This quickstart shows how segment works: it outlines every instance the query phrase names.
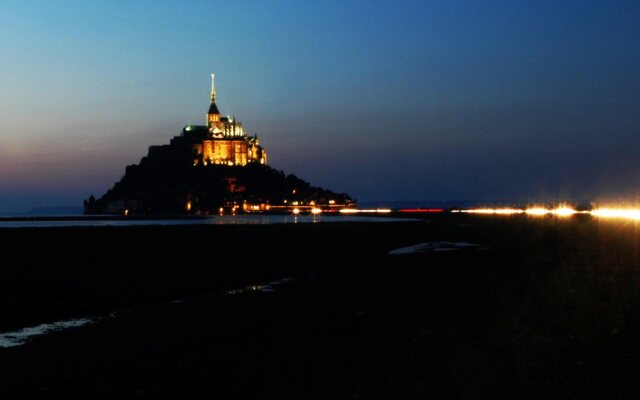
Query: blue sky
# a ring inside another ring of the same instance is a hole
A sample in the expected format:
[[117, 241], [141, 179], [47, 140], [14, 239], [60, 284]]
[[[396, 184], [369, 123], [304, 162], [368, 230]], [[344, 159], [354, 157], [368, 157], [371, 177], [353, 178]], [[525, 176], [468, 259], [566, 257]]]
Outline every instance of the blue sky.
[[296, 174], [314, 184], [349, 193], [361, 200], [526, 199], [635, 199], [640, 178], [640, 62], [640, 3], [631, 1], [241, 1], [26, 1], [5, 1], [0, 4], [0, 210], [17, 210], [34, 206], [80, 204], [90, 193], [101, 194], [122, 176], [125, 166], [139, 161], [149, 145], [166, 143], [188, 123], [202, 123], [208, 105], [209, 73], [216, 72], [220, 111], [237, 116], [251, 133], [257, 132], [269, 153], [272, 166]]

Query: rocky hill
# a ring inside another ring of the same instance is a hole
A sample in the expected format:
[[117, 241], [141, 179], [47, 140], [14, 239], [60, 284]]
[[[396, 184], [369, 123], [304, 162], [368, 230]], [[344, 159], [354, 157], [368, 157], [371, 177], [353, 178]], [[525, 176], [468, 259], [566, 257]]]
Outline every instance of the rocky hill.
[[194, 214], [205, 215], [219, 212], [221, 208], [241, 211], [250, 205], [251, 209], [264, 211], [287, 207], [293, 204], [306, 205], [312, 204], [323, 205], [345, 205], [353, 202], [350, 196], [314, 186], [292, 174], [287, 175], [268, 166], [257, 163], [252, 163], [245, 166], [205, 165], [193, 165], [193, 157], [176, 150], [173, 146], [162, 146], [155, 149], [137, 165], [128, 166], [122, 179], [101, 197], [97, 199], [92, 195], [84, 203], [85, 214], [138, 214], [142, 215], [179, 214]]

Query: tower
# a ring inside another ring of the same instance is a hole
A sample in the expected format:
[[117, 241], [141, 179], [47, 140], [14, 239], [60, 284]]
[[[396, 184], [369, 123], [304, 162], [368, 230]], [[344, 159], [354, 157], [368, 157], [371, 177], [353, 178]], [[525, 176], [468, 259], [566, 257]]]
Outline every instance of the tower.
[[215, 74], [211, 74], [212, 81], [211, 96], [211, 101], [209, 109], [207, 115], [207, 127], [211, 130], [219, 125], [220, 121], [220, 113], [216, 104], [215, 79]]

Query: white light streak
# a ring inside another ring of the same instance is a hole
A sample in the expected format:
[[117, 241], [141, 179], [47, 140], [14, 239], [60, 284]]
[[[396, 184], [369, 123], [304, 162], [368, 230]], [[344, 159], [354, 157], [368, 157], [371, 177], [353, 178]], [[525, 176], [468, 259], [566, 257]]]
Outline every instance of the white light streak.
[[339, 210], [340, 213], [347, 214], [368, 213], [390, 213], [393, 211], [390, 209], [358, 209], [347, 208]]
[[620, 218], [636, 220], [640, 220], [640, 209], [626, 209], [606, 208], [602, 208], [591, 211], [591, 215], [601, 218]]
[[568, 217], [580, 214], [584, 214], [599, 218], [612, 218], [636, 220], [640, 220], [640, 209], [622, 208], [600, 208], [589, 211], [581, 211], [565, 206], [559, 206], [556, 208], [551, 208], [535, 207], [519, 209], [517, 208], [481, 208], [475, 209], [453, 210], [453, 213], [481, 214], [502, 215], [510, 215], [525, 214], [529, 216], [545, 216]]

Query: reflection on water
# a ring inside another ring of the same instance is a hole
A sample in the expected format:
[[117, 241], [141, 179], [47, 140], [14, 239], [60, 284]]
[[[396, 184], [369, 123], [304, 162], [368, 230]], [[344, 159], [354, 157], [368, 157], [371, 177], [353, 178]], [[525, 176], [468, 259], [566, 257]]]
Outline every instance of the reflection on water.
[[356, 216], [303, 215], [223, 215], [205, 218], [181, 219], [116, 219], [112, 220], [106, 219], [49, 220], [19, 220], [15, 221], [5, 220], [0, 220], [0, 228], [48, 227], [70, 227], [93, 226], [126, 226], [159, 225], [256, 225], [302, 223], [341, 222], [384, 222], [405, 221], [409, 219], [399, 218]]
[[0, 333], [0, 348], [16, 347], [24, 344], [29, 340], [34, 337], [57, 331], [83, 326], [94, 321], [86, 318], [72, 320], [60, 321], [52, 323], [43, 324], [33, 327], [24, 328], [20, 330], [11, 332]]
[[478, 244], [466, 242], [425, 242], [427, 243], [422, 243], [395, 249], [388, 252], [389, 255], [393, 255], [410, 254], [430, 252], [446, 252], [462, 250], [479, 249], [485, 249], [484, 247]]
[[294, 283], [296, 280], [295, 278], [285, 277], [285, 278], [277, 280], [264, 284], [250, 285], [240, 288], [232, 289], [225, 292], [226, 295], [236, 295], [251, 292], [269, 293], [275, 291], [278, 287]]
[[[29, 343], [33, 338], [51, 333], [79, 327], [100, 322], [109, 319], [117, 318], [120, 314], [131, 312], [135, 310], [121, 310], [112, 312], [107, 315], [97, 316], [90, 318], [81, 318], [41, 324], [33, 327], [24, 328], [14, 331], [0, 333], [0, 349], [5, 348], [17, 347]], [[267, 283], [259, 284], [254, 284], [221, 292], [215, 292], [225, 295], [236, 295], [254, 292], [261, 293], [270, 293], [287, 285], [291, 285], [299, 280], [292, 277], [285, 277]], [[174, 305], [181, 305], [189, 302], [189, 299], [181, 298], [168, 301], [168, 303]], [[315, 277], [316, 273], [311, 273], [302, 278], [311, 279]]]

